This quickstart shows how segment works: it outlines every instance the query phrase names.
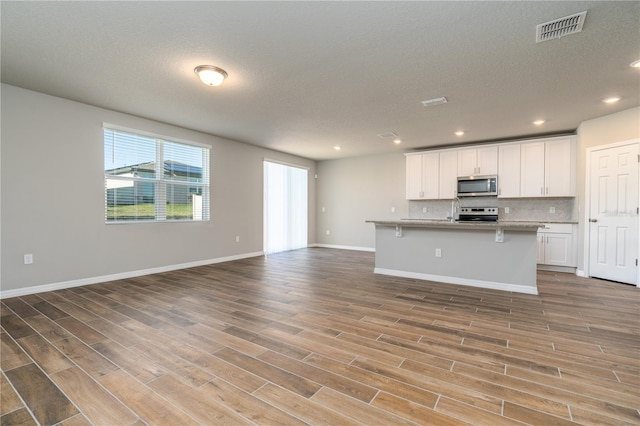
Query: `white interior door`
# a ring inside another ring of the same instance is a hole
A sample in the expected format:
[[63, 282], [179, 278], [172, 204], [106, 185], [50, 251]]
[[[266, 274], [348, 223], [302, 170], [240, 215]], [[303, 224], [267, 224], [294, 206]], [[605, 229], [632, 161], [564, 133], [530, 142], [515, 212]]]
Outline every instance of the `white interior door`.
[[589, 270], [590, 276], [636, 285], [638, 276], [636, 263], [638, 256], [638, 200], [639, 196], [638, 179], [638, 143], [592, 151], [590, 158], [590, 194], [589, 225], [590, 229]]

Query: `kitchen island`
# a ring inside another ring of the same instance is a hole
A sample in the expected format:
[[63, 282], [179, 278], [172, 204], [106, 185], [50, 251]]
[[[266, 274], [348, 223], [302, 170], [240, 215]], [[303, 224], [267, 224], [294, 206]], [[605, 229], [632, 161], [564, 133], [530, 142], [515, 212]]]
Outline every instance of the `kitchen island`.
[[447, 220], [405, 219], [401, 220], [370, 220], [366, 222], [375, 224], [376, 240], [375, 265], [374, 272], [380, 274], [503, 290], [537, 295], [536, 274], [537, 230], [545, 225], [541, 223], [523, 222], [452, 222]]

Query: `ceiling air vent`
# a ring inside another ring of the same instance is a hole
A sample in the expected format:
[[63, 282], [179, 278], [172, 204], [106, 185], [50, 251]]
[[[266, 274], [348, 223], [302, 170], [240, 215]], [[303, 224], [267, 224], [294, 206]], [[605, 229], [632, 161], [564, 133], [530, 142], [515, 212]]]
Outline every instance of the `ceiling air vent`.
[[378, 135], [380, 138], [386, 138], [397, 137], [397, 134], [391, 131], [383, 133], [382, 133]]
[[421, 101], [421, 102], [425, 107], [438, 105], [443, 104], [448, 102], [446, 98], [447, 97], [438, 97], [440, 98], [435, 98], [427, 100]]
[[537, 25], [536, 30], [536, 43], [557, 39], [572, 34], [577, 33], [582, 31], [583, 26], [587, 12], [587, 11], [586, 11], [558, 19], [545, 23]]

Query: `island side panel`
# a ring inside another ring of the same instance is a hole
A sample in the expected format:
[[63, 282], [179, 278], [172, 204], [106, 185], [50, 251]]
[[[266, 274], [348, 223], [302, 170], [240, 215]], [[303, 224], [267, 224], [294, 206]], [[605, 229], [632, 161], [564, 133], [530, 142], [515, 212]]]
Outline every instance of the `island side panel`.
[[[443, 229], [427, 227], [416, 227], [402, 226], [402, 237], [396, 237], [396, 226], [376, 225], [376, 241], [375, 268], [378, 273], [424, 279], [534, 294], [537, 294], [536, 277], [536, 258], [537, 244], [535, 231], [504, 230], [504, 242], [500, 243], [495, 242], [495, 229]], [[442, 257], [435, 257], [436, 249], [441, 249]]]

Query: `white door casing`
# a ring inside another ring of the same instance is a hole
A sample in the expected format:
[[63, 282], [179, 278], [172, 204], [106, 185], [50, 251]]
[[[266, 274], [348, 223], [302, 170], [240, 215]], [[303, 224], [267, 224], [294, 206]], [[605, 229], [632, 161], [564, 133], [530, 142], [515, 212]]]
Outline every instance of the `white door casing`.
[[638, 168], [638, 141], [609, 145], [590, 150], [589, 155], [589, 164], [587, 180], [588, 184], [587, 227], [589, 236], [588, 269], [589, 276], [638, 285], [638, 268], [636, 264], [638, 256], [638, 203], [639, 199]]

